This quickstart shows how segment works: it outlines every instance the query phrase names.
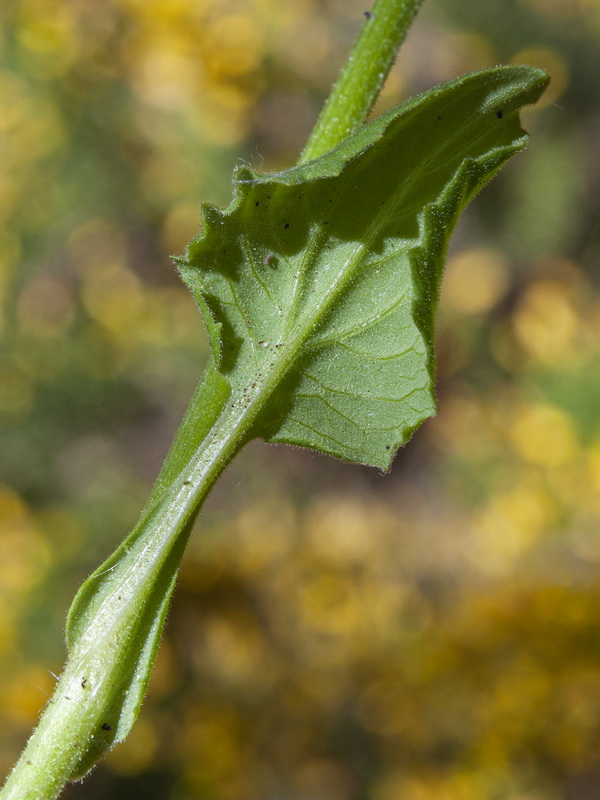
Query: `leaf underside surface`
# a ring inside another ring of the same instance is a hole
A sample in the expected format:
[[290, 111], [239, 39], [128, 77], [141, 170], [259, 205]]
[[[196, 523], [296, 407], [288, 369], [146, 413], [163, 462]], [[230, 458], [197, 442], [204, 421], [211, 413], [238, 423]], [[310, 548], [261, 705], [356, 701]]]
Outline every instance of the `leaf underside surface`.
[[234, 200], [224, 212], [210, 206], [203, 208], [203, 234], [192, 241], [178, 265], [202, 312], [212, 346], [212, 359], [138, 524], [116, 552], [83, 584], [71, 607], [67, 627], [68, 661], [53, 697], [14, 774], [13, 789], [26, 775], [28, 797], [49, 791], [40, 763], [57, 762], [53, 773], [56, 788], [84, 774], [103, 752], [125, 737], [139, 712], [179, 565], [197, 510], [218, 475], [244, 442], [255, 437], [313, 448], [346, 460], [388, 469], [396, 451], [423, 420], [435, 413], [433, 323], [447, 242], [461, 211], [510, 156], [525, 147], [527, 137], [519, 123], [518, 109], [537, 100], [548, 83], [545, 73], [529, 67], [505, 67], [472, 74], [417, 97], [379, 117], [320, 158], [284, 172], [260, 176], [243, 167], [234, 174]]
[[509, 157], [524, 147], [528, 138], [517, 117], [521, 106], [537, 101], [548, 81], [544, 73], [529, 67], [507, 67], [475, 73], [428, 92], [379, 117], [319, 159], [280, 173], [260, 177], [244, 167], [234, 173], [234, 199], [226, 210], [203, 207], [203, 233], [189, 244], [185, 258], [179, 261], [180, 272], [200, 306], [212, 344], [214, 366], [231, 387], [231, 405], [259, 407], [251, 434], [273, 441], [309, 447], [347, 460], [389, 469], [394, 454], [424, 419], [435, 414], [433, 322], [447, 242], [460, 212]]

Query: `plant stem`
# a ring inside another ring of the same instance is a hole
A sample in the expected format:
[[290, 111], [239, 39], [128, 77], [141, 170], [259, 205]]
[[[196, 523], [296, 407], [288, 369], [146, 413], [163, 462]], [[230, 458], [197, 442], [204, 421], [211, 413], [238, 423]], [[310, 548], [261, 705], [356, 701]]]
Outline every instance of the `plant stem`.
[[375, 102], [422, 0], [376, 0], [371, 12], [365, 12], [365, 22], [349, 56], [343, 67], [301, 155], [299, 163], [304, 163], [317, 158], [339, 143], [365, 122]]
[[75, 601], [83, 605], [83, 614], [88, 603], [99, 600], [82, 632], [77, 632], [64, 671], [35, 731], [0, 794], [1, 800], [53, 800], [68, 781], [83, 776], [101, 755], [126, 736], [139, 708], [183, 552], [195, 517], [214, 483], [239, 450], [244, 440], [244, 432], [252, 424], [252, 410], [241, 413], [224, 403], [217, 421], [183, 471], [146, 511], [135, 529], [111, 558], [85, 583]]
[[[210, 368], [197, 390], [138, 525], [112, 557], [84, 584], [73, 604], [74, 631], [69, 631], [70, 655], [61, 679], [21, 757], [0, 793], [0, 800], [54, 800], [68, 781], [83, 775], [103, 752], [125, 737], [138, 712], [181, 559], [195, 516], [212, 485], [242, 446], [251, 427], [253, 410], [249, 408], [242, 414], [229, 410], [227, 381], [215, 370]], [[315, 159], [336, 145], [366, 120], [421, 0], [377, 0], [307, 144], [299, 163]]]

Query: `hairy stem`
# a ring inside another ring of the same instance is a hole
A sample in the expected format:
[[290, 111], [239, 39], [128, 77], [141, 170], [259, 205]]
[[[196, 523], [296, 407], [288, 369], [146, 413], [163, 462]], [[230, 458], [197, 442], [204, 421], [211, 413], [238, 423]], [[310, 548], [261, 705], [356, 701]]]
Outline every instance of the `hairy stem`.
[[[70, 611], [67, 629], [69, 657], [55, 691], [23, 753], [0, 794], [1, 800], [54, 800], [67, 782], [83, 776], [104, 753], [126, 736], [136, 716], [145, 690], [183, 552], [196, 515], [213, 484], [243, 444], [245, 428], [249, 425], [243, 414], [234, 414], [221, 398], [219, 412], [214, 403], [215, 424], [179, 474], [172, 477], [169, 487], [160, 483], [138, 524], [120, 547], [82, 586]], [[195, 395], [195, 401], [203, 397], [201, 392]]]
[[365, 12], [365, 23], [346, 62], [343, 67], [302, 153], [299, 163], [304, 163], [317, 158], [339, 143], [366, 121], [387, 76], [395, 60], [398, 51], [418, 10], [422, 0], [376, 0], [371, 12]]
[[[60, 681], [20, 759], [0, 793], [0, 800], [54, 800], [68, 781], [83, 775], [107, 749], [124, 738], [138, 713], [185, 544], [197, 512], [212, 485], [243, 444], [251, 422], [251, 410], [241, 416], [227, 409], [228, 384], [215, 370], [210, 368], [197, 390], [138, 525], [112, 557], [84, 584], [73, 604], [68, 623], [69, 658]], [[366, 120], [421, 0], [376, 0], [372, 12], [366, 14], [364, 27], [303, 152], [300, 163], [314, 159], [331, 149]]]

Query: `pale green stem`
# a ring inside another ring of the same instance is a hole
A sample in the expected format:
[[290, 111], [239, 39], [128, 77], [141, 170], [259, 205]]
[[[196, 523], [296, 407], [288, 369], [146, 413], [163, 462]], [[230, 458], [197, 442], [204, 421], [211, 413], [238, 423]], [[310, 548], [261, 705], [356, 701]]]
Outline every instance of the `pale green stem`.
[[342, 69], [300, 158], [299, 164], [319, 157], [338, 144], [365, 122], [375, 102], [422, 0], [376, 0], [371, 12], [366, 12], [363, 27]]
[[[210, 488], [250, 435], [253, 419], [252, 407], [240, 415], [227, 401], [228, 388], [222, 376], [210, 369], [194, 396], [142, 518], [127, 540], [96, 576], [103, 588], [100, 601], [88, 628], [76, 640], [61, 679], [21, 757], [0, 793], [0, 800], [54, 800], [67, 782], [90, 766], [95, 752], [98, 756], [127, 733], [127, 715], [135, 717], [137, 707], [124, 710], [127, 682], [145, 685], [138, 644], [151, 640], [146, 660], [150, 662], [161, 631], [169, 599], [191, 525]], [[366, 120], [421, 0], [376, 0], [352, 51], [300, 159], [300, 163], [315, 159], [336, 145]], [[94, 582], [84, 584], [83, 605], [94, 602]], [[155, 627], [155, 637], [148, 636], [148, 625]], [[111, 579], [105, 577], [114, 568]]]
[[[144, 689], [149, 672], [145, 667], [154, 652], [137, 667], [141, 649], [157, 642], [184, 548], [195, 516], [215, 481], [242, 445], [245, 430], [252, 424], [251, 410], [244, 415], [224, 404], [218, 420], [184, 470], [161, 497], [147, 509], [138, 525], [122, 546], [115, 564], [99, 571], [97, 582], [103, 588], [95, 615], [73, 646], [63, 673], [34, 733], [0, 794], [1, 800], [54, 800], [67, 782], [84, 774], [103, 753], [125, 736], [138, 709], [136, 682]], [[148, 627], [158, 626], [155, 640], [148, 636]]]

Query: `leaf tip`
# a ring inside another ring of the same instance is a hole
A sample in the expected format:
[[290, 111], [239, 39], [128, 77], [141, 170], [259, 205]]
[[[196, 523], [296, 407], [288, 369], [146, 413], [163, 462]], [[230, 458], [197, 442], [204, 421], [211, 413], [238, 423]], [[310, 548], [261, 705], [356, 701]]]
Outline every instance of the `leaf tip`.
[[501, 118], [513, 112], [518, 112], [523, 106], [535, 104], [545, 91], [550, 81], [550, 77], [545, 71], [535, 67], [524, 65], [498, 67], [491, 71], [496, 73], [501, 80], [496, 91], [491, 91], [486, 99], [482, 110], [492, 110], [498, 117], [498, 112], [501, 112]]

